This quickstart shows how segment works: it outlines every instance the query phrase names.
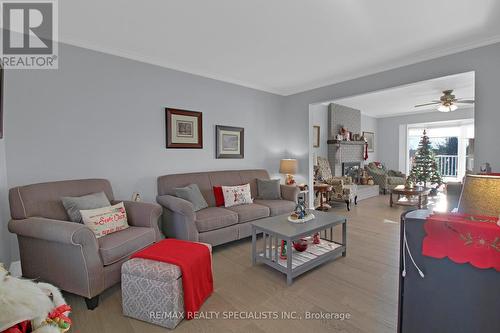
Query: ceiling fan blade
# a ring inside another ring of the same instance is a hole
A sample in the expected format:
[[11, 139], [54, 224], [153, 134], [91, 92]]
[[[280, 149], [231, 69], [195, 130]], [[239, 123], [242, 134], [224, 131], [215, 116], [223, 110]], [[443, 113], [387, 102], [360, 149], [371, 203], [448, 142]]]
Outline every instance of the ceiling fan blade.
[[415, 108], [420, 107], [434, 105], [442, 104], [441, 103], [440, 101], [434, 101], [434, 102], [422, 104], [416, 105], [414, 106]]
[[456, 103], [460, 103], [473, 104], [475, 103], [475, 100], [457, 100]]

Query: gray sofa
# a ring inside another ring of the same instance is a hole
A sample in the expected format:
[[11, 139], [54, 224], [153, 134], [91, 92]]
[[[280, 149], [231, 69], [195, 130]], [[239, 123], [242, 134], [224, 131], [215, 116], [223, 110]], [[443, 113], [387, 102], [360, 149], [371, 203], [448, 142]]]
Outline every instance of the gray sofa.
[[85, 297], [89, 309], [95, 308], [98, 303], [98, 294], [120, 281], [122, 263], [126, 261], [131, 254], [153, 243], [161, 238], [158, 226], [159, 218], [162, 211], [158, 204], [124, 201], [129, 227], [124, 230], [107, 235], [97, 239], [91, 229], [83, 224], [71, 222], [61, 202], [61, 196], [80, 196], [103, 191], [112, 204], [120, 202], [115, 200], [110, 183], [104, 179], [84, 179], [36, 184], [12, 188], [9, 193], [9, 200], [12, 219], [8, 225], [9, 231], [16, 234], [18, 239], [23, 277], [37, 279], [54, 284], [61, 289]]
[[[212, 186], [223, 185], [229, 186], [250, 183], [252, 198], [257, 198], [257, 185], [256, 179], [270, 179], [267, 170], [234, 170], [232, 171], [222, 171], [166, 175], [158, 178], [158, 193], [157, 202], [163, 207], [162, 230], [167, 237], [204, 242], [214, 246], [250, 236], [251, 232], [250, 221], [276, 215], [287, 214], [293, 211], [295, 207], [299, 190], [297, 186], [281, 185], [281, 194], [282, 200], [261, 200], [255, 199], [253, 204], [237, 206], [227, 208], [221, 207], [215, 207], [215, 199]], [[193, 183], [198, 185], [209, 207], [196, 212], [190, 202], [174, 196], [174, 188], [183, 187]]]

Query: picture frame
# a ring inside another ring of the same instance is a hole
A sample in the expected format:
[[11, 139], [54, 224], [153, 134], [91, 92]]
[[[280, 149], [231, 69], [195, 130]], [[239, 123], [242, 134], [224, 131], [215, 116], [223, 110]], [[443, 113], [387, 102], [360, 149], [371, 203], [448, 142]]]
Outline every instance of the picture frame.
[[166, 122], [166, 149], [199, 149], [203, 148], [203, 135], [202, 112], [169, 108], [165, 108]]
[[315, 148], [319, 148], [320, 146], [320, 126], [318, 125], [314, 125], [313, 128], [313, 147]]
[[374, 133], [372, 132], [365, 132], [364, 130], [363, 134], [363, 138], [364, 137], [368, 145], [367, 150], [369, 152], [374, 152], [374, 141], [375, 143]]
[[244, 128], [239, 127], [216, 125], [215, 131], [216, 133], [216, 159], [244, 159]]

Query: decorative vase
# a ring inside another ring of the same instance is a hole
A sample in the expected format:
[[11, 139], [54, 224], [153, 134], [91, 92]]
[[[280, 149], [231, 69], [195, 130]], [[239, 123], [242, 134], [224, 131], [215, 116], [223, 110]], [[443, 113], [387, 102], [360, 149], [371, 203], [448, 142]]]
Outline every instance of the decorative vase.
[[295, 250], [299, 252], [302, 252], [306, 250], [308, 246], [308, 241], [305, 239], [301, 239], [297, 241], [295, 241], [292, 243]]

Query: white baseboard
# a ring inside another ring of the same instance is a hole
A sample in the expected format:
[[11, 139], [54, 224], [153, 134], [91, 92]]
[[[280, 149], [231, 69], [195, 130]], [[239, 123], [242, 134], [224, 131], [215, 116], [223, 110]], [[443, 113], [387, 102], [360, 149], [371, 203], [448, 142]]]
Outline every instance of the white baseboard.
[[9, 268], [9, 271], [12, 276], [17, 277], [21, 277], [22, 275], [22, 270], [20, 261], [16, 261], [12, 262]]

